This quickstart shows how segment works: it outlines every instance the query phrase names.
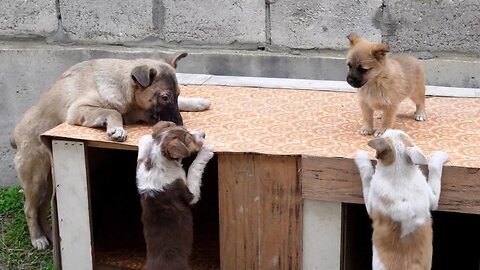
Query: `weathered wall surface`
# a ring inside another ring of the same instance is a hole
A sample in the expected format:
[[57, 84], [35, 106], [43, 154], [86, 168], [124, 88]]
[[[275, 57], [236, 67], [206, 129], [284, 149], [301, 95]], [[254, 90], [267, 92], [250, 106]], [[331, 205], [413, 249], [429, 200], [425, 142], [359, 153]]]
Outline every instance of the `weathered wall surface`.
[[146, 57], [160, 57], [165, 51], [180, 50], [188, 51], [191, 55], [182, 61], [179, 68], [180, 72], [228, 75], [344, 80], [346, 72], [345, 51], [348, 46], [346, 35], [355, 32], [371, 40], [388, 42], [393, 52], [409, 52], [422, 58], [427, 75], [427, 83], [432, 85], [480, 88], [480, 2], [476, 0], [428, 0], [422, 1], [400, 0], [304, 0], [226, 0], [222, 1], [170, 0], [106, 1], [88, 0], [32, 0], [28, 1], [4, 0], [0, 2], [0, 185], [10, 185], [17, 182], [13, 168], [13, 151], [9, 145], [11, 131], [23, 112], [37, 100], [43, 90], [71, 65], [87, 59], [105, 57], [131, 58]]

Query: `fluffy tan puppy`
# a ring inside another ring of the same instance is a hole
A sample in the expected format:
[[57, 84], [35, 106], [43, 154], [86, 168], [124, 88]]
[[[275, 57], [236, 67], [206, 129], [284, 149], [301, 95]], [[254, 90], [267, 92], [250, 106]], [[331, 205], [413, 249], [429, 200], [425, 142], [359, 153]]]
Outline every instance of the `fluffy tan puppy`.
[[[393, 128], [399, 104], [408, 96], [416, 105], [416, 109], [414, 116], [415, 120], [420, 121], [426, 121], [425, 106], [425, 78], [422, 65], [419, 60], [411, 56], [404, 55], [388, 57], [387, 53], [389, 52], [389, 45], [382, 43], [376, 43], [368, 41], [355, 34], [351, 34], [347, 37], [350, 43], [350, 46], [347, 57], [349, 70], [347, 77], [347, 81], [352, 87], [359, 88], [358, 93], [361, 109], [363, 116], [363, 125], [359, 132], [363, 135], [372, 135], [379, 136], [383, 134], [386, 129]], [[379, 110], [383, 112], [383, 117], [381, 127], [375, 130], [373, 126], [373, 115], [375, 110]]]

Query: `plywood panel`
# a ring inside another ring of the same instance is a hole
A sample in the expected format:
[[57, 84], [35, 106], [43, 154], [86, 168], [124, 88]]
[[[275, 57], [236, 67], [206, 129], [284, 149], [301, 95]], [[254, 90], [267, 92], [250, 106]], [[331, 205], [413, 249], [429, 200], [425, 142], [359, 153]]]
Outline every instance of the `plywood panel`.
[[230, 270], [241, 269], [300, 269], [302, 255], [301, 250], [302, 209], [301, 190], [297, 172], [297, 157], [278, 157], [249, 154], [218, 154], [219, 182], [220, 239], [221, 268]]
[[219, 154], [218, 159], [219, 191], [220, 241], [220, 255], [221, 269], [259, 269], [259, 227], [260, 219], [258, 182], [254, 179], [254, 155], [238, 154], [234, 155], [228, 154]]
[[[357, 168], [352, 159], [338, 158], [332, 158], [310, 157], [302, 157], [302, 168], [301, 176], [302, 186], [302, 197], [310, 199], [328, 201], [352, 203], [364, 203], [363, 199], [361, 183]], [[480, 170], [472, 168], [464, 168], [447, 165], [443, 170], [442, 187], [438, 210], [468, 213], [480, 214], [480, 180]], [[421, 168], [426, 171], [425, 167]]]
[[53, 175], [55, 183], [59, 232], [61, 260], [63, 270], [64, 269], [93, 270], [92, 247], [89, 206], [88, 197], [89, 195], [87, 177], [87, 172], [84, 143], [79, 142], [55, 140], [52, 142], [53, 158]]

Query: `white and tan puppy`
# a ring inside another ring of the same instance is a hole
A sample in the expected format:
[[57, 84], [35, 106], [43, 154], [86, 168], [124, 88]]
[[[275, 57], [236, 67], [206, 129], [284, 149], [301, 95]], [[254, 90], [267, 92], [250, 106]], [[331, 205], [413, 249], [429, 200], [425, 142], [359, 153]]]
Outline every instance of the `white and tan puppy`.
[[[381, 270], [431, 269], [432, 251], [432, 224], [430, 211], [437, 208], [440, 194], [442, 170], [444, 164], [448, 159], [448, 155], [441, 151], [434, 152], [429, 163], [426, 157], [404, 131], [388, 129], [381, 137], [369, 141], [368, 145], [376, 150], [377, 164], [374, 170], [367, 151], [359, 151], [356, 156], [355, 162], [359, 170], [363, 187], [363, 194], [367, 211], [373, 223], [373, 250], [372, 269]], [[428, 165], [429, 172], [428, 183], [418, 165]]]
[[169, 56], [165, 59], [142, 59], [132, 60], [110, 59], [95, 59], [76, 64], [67, 70], [44, 92], [39, 101], [28, 110], [15, 128], [11, 144], [16, 150], [15, 167], [25, 195], [24, 208], [32, 244], [36, 248], [42, 249], [48, 246], [51, 235], [51, 228], [47, 220], [50, 201], [52, 195], [51, 158], [50, 149], [40, 139], [41, 134], [63, 122], [90, 127], [103, 127], [111, 140], [124, 141], [128, 135], [122, 125], [139, 121], [155, 123], [161, 120], [169, 120], [179, 125], [183, 124], [180, 111], [198, 111], [208, 109], [210, 104], [207, 100], [195, 98], [179, 98], [180, 91], [176, 77], [176, 67], [179, 60], [185, 57], [187, 52]]
[[[141, 198], [143, 231], [147, 247], [147, 260], [144, 270], [171, 269], [191, 269], [189, 263], [193, 240], [193, 219], [190, 207], [199, 200], [202, 175], [205, 167], [214, 154], [211, 148], [203, 145], [205, 134], [201, 132], [189, 132], [185, 128], [176, 126], [173, 122], [160, 122], [153, 127], [153, 134], [144, 136], [140, 139], [137, 166], [137, 186]], [[182, 159], [198, 153], [189, 168], [186, 175], [182, 165]]]

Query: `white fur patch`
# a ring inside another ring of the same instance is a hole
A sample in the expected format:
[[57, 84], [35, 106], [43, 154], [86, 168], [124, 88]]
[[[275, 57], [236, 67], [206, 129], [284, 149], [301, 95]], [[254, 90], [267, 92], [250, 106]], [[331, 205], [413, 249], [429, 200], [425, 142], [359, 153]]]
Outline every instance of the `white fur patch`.
[[[177, 179], [181, 179], [186, 180], [186, 175], [180, 161], [170, 160], [161, 155], [160, 143], [155, 143], [151, 135], [145, 135], [139, 140], [138, 161], [141, 162], [138, 166], [137, 171], [137, 187], [140, 193], [155, 191], [163, 191], [166, 186]], [[147, 159], [150, 159], [151, 165], [151, 169], [147, 164]]]
[[370, 173], [371, 168], [367, 165], [367, 157], [361, 153], [357, 154], [356, 163], [359, 169], [362, 180], [366, 202], [367, 209], [369, 213], [374, 209], [389, 217], [394, 221], [401, 223], [401, 237], [408, 235], [424, 224], [430, 216], [430, 210], [434, 204], [438, 204], [438, 196], [433, 195], [437, 192], [432, 191], [432, 184], [436, 185], [439, 194], [440, 179], [438, 175], [438, 163], [444, 164], [440, 162], [432, 164], [433, 174], [437, 176], [430, 179], [431, 185], [428, 184], [425, 177], [417, 165], [411, 163], [407, 157], [406, 147], [402, 141], [401, 136], [409, 136], [401, 130], [387, 130], [383, 136], [391, 139], [396, 152], [395, 163], [388, 165], [384, 165], [380, 162], [378, 162], [370, 181], [366, 181]]
[[210, 107], [210, 101], [206, 99], [202, 98], [194, 98], [178, 96], [178, 106], [180, 111], [189, 111], [193, 112], [200, 111], [208, 110]]

